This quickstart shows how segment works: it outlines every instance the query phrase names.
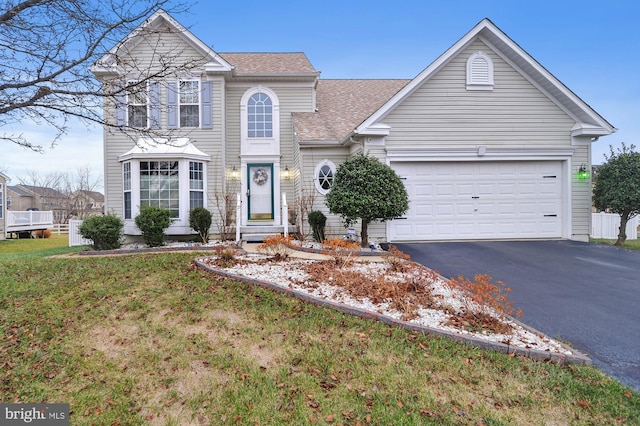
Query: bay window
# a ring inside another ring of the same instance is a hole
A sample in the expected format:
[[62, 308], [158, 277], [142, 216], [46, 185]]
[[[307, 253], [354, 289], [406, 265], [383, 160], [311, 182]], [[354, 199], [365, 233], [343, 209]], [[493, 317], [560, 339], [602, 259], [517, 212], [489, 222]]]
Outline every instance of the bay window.
[[189, 161], [189, 171], [190, 177], [189, 181], [190, 191], [190, 202], [189, 207], [191, 209], [204, 206], [204, 180], [203, 163], [201, 162]]
[[192, 232], [189, 226], [189, 211], [196, 207], [207, 207], [206, 198], [207, 165], [210, 157], [191, 144], [187, 138], [179, 138], [170, 144], [166, 141], [160, 141], [141, 138], [133, 148], [119, 158], [122, 165], [123, 215], [125, 222], [125, 234], [135, 234], [139, 233], [132, 220], [138, 215], [141, 207], [151, 206], [169, 210], [173, 220], [167, 234], [187, 234]]

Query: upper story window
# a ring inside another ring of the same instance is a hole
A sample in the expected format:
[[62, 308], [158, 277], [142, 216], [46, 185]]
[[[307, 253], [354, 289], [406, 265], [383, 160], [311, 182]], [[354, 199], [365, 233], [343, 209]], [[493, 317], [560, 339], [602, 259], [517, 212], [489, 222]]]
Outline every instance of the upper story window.
[[326, 195], [330, 190], [332, 186], [336, 170], [336, 165], [331, 161], [326, 159], [316, 164], [314, 178], [316, 188], [321, 194]]
[[167, 94], [167, 128], [174, 129], [179, 127], [192, 128], [213, 128], [213, 86], [211, 81], [187, 80], [167, 82], [166, 96]]
[[466, 86], [467, 90], [493, 90], [494, 82], [494, 77], [493, 62], [490, 56], [481, 51], [479, 51], [474, 53], [468, 58], [466, 66]]
[[180, 127], [199, 127], [200, 103], [200, 90], [198, 81], [179, 81], [179, 107]]
[[273, 105], [270, 97], [263, 93], [259, 92], [251, 96], [247, 105], [247, 111], [248, 137], [253, 138], [269, 138], [273, 136]]
[[140, 128], [144, 128], [148, 127], [148, 90], [146, 84], [137, 86], [136, 87], [135, 82], [129, 82], [130, 90], [127, 91], [127, 122], [130, 127]]
[[280, 156], [280, 105], [278, 96], [274, 90], [264, 86], [254, 86], [245, 91], [240, 101], [240, 155], [261, 155]]

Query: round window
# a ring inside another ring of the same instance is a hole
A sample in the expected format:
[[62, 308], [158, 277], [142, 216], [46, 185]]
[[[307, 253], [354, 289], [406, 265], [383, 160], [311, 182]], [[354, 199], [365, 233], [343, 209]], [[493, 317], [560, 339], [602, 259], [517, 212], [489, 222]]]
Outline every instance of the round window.
[[316, 188], [319, 192], [323, 194], [327, 194], [330, 190], [333, 183], [336, 167], [334, 163], [329, 160], [324, 159], [322, 162], [318, 163], [315, 169], [315, 184]]

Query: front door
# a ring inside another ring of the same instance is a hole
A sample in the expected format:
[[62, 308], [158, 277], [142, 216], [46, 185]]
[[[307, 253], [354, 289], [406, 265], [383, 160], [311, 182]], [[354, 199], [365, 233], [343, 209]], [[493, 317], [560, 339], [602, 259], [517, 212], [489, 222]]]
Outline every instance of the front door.
[[247, 194], [248, 206], [248, 217], [249, 221], [273, 221], [274, 217], [273, 183], [273, 164], [269, 163], [263, 163], [259, 164], [247, 164], [248, 180], [248, 190]]

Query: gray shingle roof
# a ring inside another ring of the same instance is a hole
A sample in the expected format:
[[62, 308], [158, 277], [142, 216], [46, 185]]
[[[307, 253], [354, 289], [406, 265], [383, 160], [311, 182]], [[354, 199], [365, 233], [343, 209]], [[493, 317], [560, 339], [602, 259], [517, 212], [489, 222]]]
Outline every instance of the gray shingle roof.
[[319, 80], [316, 93], [317, 109], [315, 113], [293, 113], [295, 127], [299, 141], [306, 141], [341, 140], [372, 114], [401, 89], [412, 80]]
[[300, 52], [293, 52], [291, 53], [218, 53], [221, 57], [235, 67], [236, 74], [287, 74], [310, 73], [317, 73], [305, 54]]

